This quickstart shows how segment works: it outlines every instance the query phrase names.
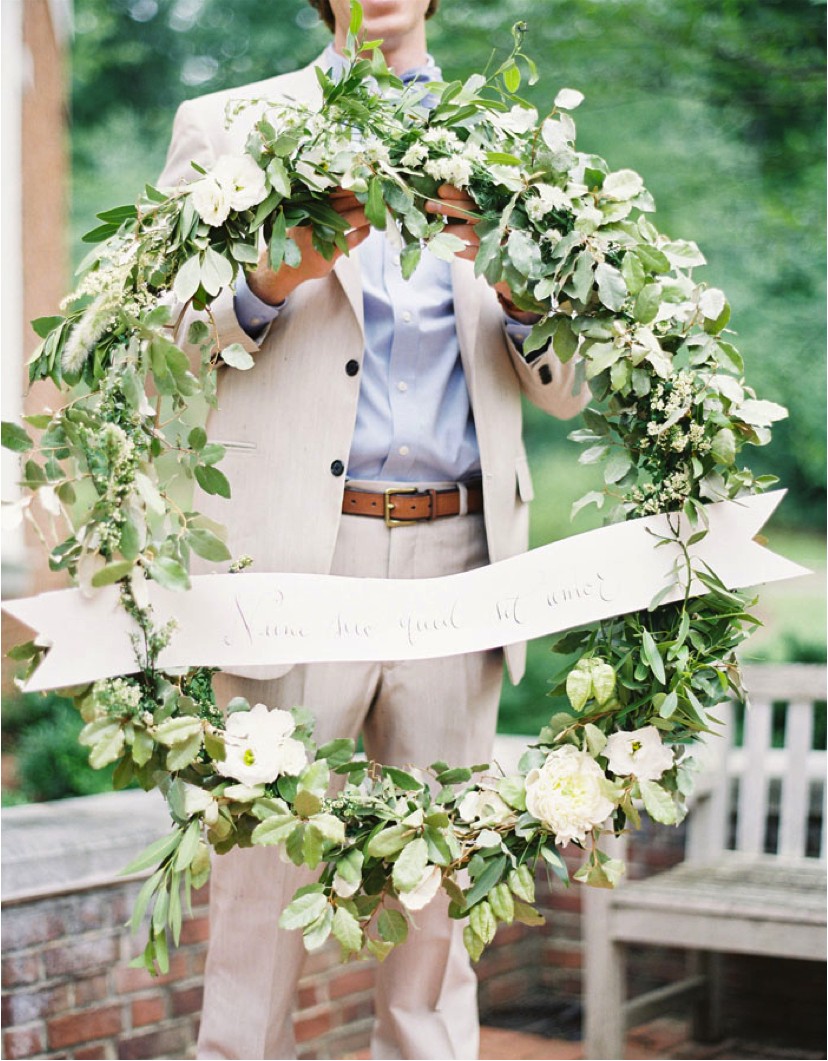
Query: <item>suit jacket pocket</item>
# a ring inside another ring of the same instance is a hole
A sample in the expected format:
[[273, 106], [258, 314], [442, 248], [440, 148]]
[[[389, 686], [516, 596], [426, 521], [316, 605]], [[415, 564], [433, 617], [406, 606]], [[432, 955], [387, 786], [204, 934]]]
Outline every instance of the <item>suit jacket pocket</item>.
[[523, 502], [529, 502], [533, 500], [534, 496], [534, 491], [530, 469], [527, 457], [522, 455], [516, 459], [516, 470], [517, 490], [520, 497]]

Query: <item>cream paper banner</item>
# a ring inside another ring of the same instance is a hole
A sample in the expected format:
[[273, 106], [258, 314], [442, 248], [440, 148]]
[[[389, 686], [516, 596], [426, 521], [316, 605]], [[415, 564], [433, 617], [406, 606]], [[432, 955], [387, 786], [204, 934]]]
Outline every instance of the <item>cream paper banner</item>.
[[[191, 591], [175, 593], [148, 582], [156, 624], [175, 618], [178, 627], [158, 662], [164, 668], [210, 666], [226, 669], [319, 661], [419, 659], [477, 651], [527, 640], [647, 607], [659, 591], [673, 580], [681, 552], [675, 542], [655, 548], [659, 537], [673, 537], [667, 518], [675, 525], [679, 517], [653, 516], [580, 534], [471, 572], [428, 580], [385, 580], [285, 573], [194, 576]], [[33, 691], [70, 686], [137, 670], [131, 635], [136, 628], [119, 603], [118, 587], [109, 585], [88, 599], [76, 588], [3, 603], [3, 608], [37, 632], [38, 642], [52, 647], [25, 689]], [[731, 589], [807, 574], [806, 570], [751, 541], [781, 500], [784, 490], [707, 506], [710, 533], [691, 548], [694, 566], [706, 565]], [[706, 591], [700, 582], [691, 587], [693, 596]], [[664, 601], [679, 599], [684, 590], [676, 589]], [[685, 538], [691, 533], [683, 520], [680, 531]]]

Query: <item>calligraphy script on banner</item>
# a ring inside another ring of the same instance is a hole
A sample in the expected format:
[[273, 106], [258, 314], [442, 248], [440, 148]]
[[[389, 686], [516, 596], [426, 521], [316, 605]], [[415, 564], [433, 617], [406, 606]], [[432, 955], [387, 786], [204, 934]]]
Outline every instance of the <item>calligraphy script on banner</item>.
[[[209, 666], [227, 669], [321, 661], [419, 659], [478, 651], [531, 639], [648, 607], [655, 595], [676, 578], [676, 564], [683, 556], [676, 542], [655, 548], [660, 539], [672, 537], [670, 521], [686, 539], [691, 530], [681, 516], [642, 518], [580, 534], [471, 572], [427, 580], [383, 580], [286, 573], [194, 576], [189, 592], [175, 593], [149, 582], [155, 621], [160, 624], [173, 617], [177, 625], [170, 643], [158, 659], [162, 668]], [[131, 636], [135, 626], [120, 605], [118, 588], [110, 585], [88, 600], [76, 588], [3, 603], [3, 609], [37, 631], [39, 642], [52, 647], [26, 687], [29, 691], [57, 688], [137, 671]], [[710, 532], [692, 547], [693, 566], [711, 569], [731, 589], [802, 575], [807, 570], [758, 545], [752, 538], [776, 508], [784, 490], [706, 506]], [[680, 599], [686, 591], [678, 586], [662, 602]], [[691, 596], [706, 592], [701, 582], [690, 585]]]

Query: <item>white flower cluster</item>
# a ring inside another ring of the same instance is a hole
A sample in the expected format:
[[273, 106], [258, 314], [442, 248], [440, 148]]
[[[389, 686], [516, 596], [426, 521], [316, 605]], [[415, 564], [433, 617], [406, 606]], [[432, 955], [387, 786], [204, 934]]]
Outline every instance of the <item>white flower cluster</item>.
[[289, 712], [278, 709], [269, 710], [264, 704], [256, 704], [251, 710], [234, 712], [228, 718], [225, 730], [225, 759], [215, 765], [221, 774], [234, 778], [243, 784], [253, 786], [270, 782], [282, 775], [297, 776], [307, 764], [305, 745], [291, 736], [295, 729], [294, 719]]
[[250, 155], [221, 155], [208, 174], [192, 184], [190, 192], [194, 208], [201, 219], [212, 227], [220, 226], [227, 218], [231, 210], [242, 211], [260, 203], [267, 195], [267, 186], [264, 172]]
[[96, 716], [101, 717], [105, 715], [130, 715], [135, 713], [142, 703], [142, 692], [140, 686], [122, 678], [116, 678], [99, 680], [93, 685], [92, 696]]
[[608, 758], [608, 769], [618, 776], [632, 776], [639, 780], [659, 780], [665, 772], [673, 766], [674, 759], [672, 750], [663, 744], [659, 731], [652, 724], [633, 731], [617, 731], [609, 736], [603, 754]]

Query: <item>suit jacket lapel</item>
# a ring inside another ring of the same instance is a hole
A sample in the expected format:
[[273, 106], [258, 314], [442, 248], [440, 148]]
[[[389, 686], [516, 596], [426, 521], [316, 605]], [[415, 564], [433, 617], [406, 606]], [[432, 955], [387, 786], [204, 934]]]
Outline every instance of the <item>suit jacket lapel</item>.
[[358, 248], [348, 256], [342, 255], [335, 264], [333, 271], [341, 285], [352, 309], [359, 325], [364, 335], [364, 321], [363, 294], [359, 260], [359, 253]]
[[454, 258], [451, 267], [456, 326], [460, 351], [469, 390], [473, 392], [475, 381], [475, 365], [473, 354], [475, 348], [480, 312], [481, 282], [474, 277], [474, 265], [465, 259]]

